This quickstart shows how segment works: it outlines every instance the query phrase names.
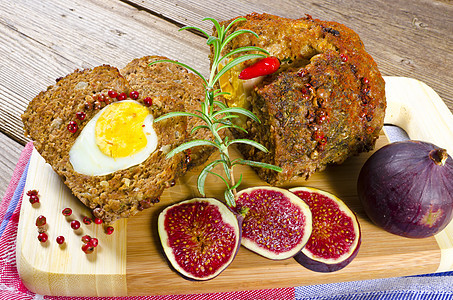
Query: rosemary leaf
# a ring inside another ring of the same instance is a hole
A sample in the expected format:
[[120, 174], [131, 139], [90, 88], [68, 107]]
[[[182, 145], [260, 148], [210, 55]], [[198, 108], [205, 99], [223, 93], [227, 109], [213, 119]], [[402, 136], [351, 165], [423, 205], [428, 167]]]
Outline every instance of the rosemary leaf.
[[263, 58], [267, 56], [263, 54], [245, 54], [245, 55], [238, 57], [234, 59], [229, 62], [217, 73], [213, 79], [214, 82], [217, 82], [222, 75], [238, 64], [245, 61], [252, 59], [259, 58]]
[[187, 112], [170, 112], [155, 119], [154, 122], [158, 122], [168, 118], [184, 116], [182, 117], [194, 117], [198, 118], [203, 119], [202, 116], [195, 114]]
[[210, 130], [210, 128], [208, 126], [204, 125], [200, 125], [195, 127], [193, 129], [192, 127], [191, 134], [192, 134], [198, 130], [201, 129], [206, 129]]
[[232, 26], [233, 25], [238, 22], [242, 22], [247, 20], [247, 19], [243, 17], [238, 17], [240, 18], [237, 18], [231, 22], [230, 23], [227, 27], [226, 26], [225, 32], [228, 32]]
[[232, 144], [238, 143], [247, 144], [256, 148], [266, 153], [269, 152], [267, 148], [261, 144], [252, 140], [246, 139], [237, 139], [230, 141], [227, 146], [229, 146]]
[[[205, 124], [196, 126], [191, 130], [191, 134], [200, 129], [207, 129], [211, 131], [213, 140], [203, 139], [192, 140], [177, 147], [167, 154], [168, 158], [182, 151], [199, 146], [213, 146], [220, 152], [220, 158], [208, 164], [200, 173], [197, 180], [197, 186], [201, 195], [205, 196], [205, 187], [206, 177], [210, 174], [219, 177], [224, 183], [226, 187], [224, 194], [226, 203], [231, 207], [235, 206], [236, 191], [243, 179], [242, 174], [236, 183], [233, 174], [233, 166], [238, 165], [247, 165], [257, 167], [262, 167], [274, 170], [281, 171], [280, 167], [265, 163], [246, 160], [241, 158], [231, 161], [229, 154], [228, 147], [237, 143], [247, 144], [265, 152], [269, 152], [264, 146], [257, 142], [246, 139], [234, 139], [230, 141], [228, 136], [223, 137], [218, 132], [223, 129], [232, 128], [246, 132], [246, 130], [230, 120], [238, 118], [242, 115], [260, 123], [258, 117], [249, 110], [238, 107], [229, 107], [224, 103], [214, 98], [231, 94], [214, 88], [221, 77], [232, 68], [241, 63], [248, 60], [263, 58], [267, 56], [269, 52], [261, 48], [253, 46], [240, 47], [221, 56], [224, 49], [228, 43], [241, 34], [251, 34], [258, 37], [252, 30], [240, 29], [229, 34], [228, 33], [235, 23], [245, 21], [245, 18], [238, 18], [232, 21], [226, 28], [213, 18], [206, 18], [202, 21], [211, 21], [216, 29], [216, 36], [211, 36], [201, 29], [193, 26], [185, 26], [179, 30], [197, 30], [207, 37], [207, 44], [211, 46], [213, 55], [209, 79], [205, 78], [201, 73], [186, 64], [166, 59], [153, 62], [149, 65], [161, 62], [171, 62], [185, 68], [199, 76], [203, 81], [205, 89], [205, 98], [201, 105], [201, 110], [194, 110], [196, 113], [180, 112], [175, 112], [156, 118], [156, 122], [172, 117], [195, 117], [201, 119]], [[212, 170], [220, 163], [223, 167], [224, 175], [217, 174]], [[221, 62], [226, 63], [221, 70], [218, 69]], [[231, 56], [237, 56], [233, 60]]]
[[219, 112], [218, 112], [213, 115], [214, 117], [221, 113], [235, 113], [244, 115], [259, 123], [261, 123], [259, 119], [255, 114], [250, 111], [240, 107], [228, 107]]
[[200, 32], [208, 38], [209, 38], [209, 34], [208, 34], [203, 30], [200, 28], [193, 26], [185, 26], [181, 28], [180, 27], [179, 31], [186, 30], [193, 30], [198, 31]]
[[[248, 33], [253, 35], [258, 38], [260, 37], [254, 32], [250, 30], [245, 29], [241, 29], [232, 33], [223, 41], [223, 45], [224, 45], [228, 44], [231, 40], [238, 36], [242, 34]], [[263, 50], [265, 51], [264, 48]]]
[[163, 59], [165, 60], [157, 60], [150, 63], [149, 65], [152, 65], [158, 63], [166, 62], [173, 63], [180, 66], [185, 68], [193, 72], [201, 78], [206, 86], [209, 84], [202, 74], [195, 69], [183, 63], [176, 61], [168, 59]]
[[275, 171], [280, 172], [282, 171], [282, 168], [274, 165], [261, 162], [246, 160], [242, 159], [238, 159], [237, 162], [233, 162], [233, 165], [238, 164], [242, 165], [246, 165], [254, 167], [258, 167], [270, 169]]
[[207, 165], [200, 173], [197, 179], [197, 187], [201, 195], [205, 196], [204, 186], [207, 175], [210, 174], [212, 169], [216, 166], [221, 163], [223, 164], [226, 163], [222, 160], [215, 160]]
[[184, 151], [190, 148], [198, 146], [212, 146], [218, 148], [220, 151], [219, 145], [211, 141], [205, 140], [191, 140], [193, 141], [186, 142], [180, 145], [169, 152], [166, 156], [167, 158], [171, 158], [172, 157], [176, 154], [180, 152]]
[[220, 61], [224, 61], [227, 58], [231, 56], [242, 52], [251, 51], [257, 51], [262, 52], [268, 55], [269, 55], [269, 52], [261, 48], [253, 46], [247, 46], [249, 47], [244, 47], [238, 48], [224, 55], [220, 60]]
[[235, 207], [236, 206], [235, 201], [235, 196], [232, 191], [231, 189], [226, 189], [224, 193], [224, 195], [227, 205], [231, 207]]

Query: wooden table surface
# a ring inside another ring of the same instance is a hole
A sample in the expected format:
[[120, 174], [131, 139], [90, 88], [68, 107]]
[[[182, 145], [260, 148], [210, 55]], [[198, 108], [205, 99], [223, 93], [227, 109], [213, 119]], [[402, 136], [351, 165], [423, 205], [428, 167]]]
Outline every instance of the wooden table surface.
[[309, 14], [316, 18], [338, 21], [355, 30], [361, 37], [368, 51], [375, 59], [383, 75], [412, 77], [425, 82], [437, 92], [449, 108], [453, 111], [453, 2], [449, 0], [387, 0], [367, 1], [355, 0], [338, 2], [322, 0], [308, 2], [284, 0], [197, 1], [127, 0], [122, 1], [106, 0], [61, 0], [57, 1], [43, 0], [5, 0], [0, 2], [0, 195], [4, 193], [20, 154], [27, 140], [24, 136], [20, 116], [31, 99], [54, 82], [56, 78], [63, 76], [77, 69], [106, 64], [122, 67], [135, 57], [153, 54], [160, 54], [193, 65], [207, 73], [209, 68], [208, 51], [204, 38], [188, 31], [178, 32], [178, 28], [185, 25], [197, 25], [210, 32], [211, 24], [200, 20], [207, 16], [222, 20], [253, 12], [265, 12], [295, 18]]

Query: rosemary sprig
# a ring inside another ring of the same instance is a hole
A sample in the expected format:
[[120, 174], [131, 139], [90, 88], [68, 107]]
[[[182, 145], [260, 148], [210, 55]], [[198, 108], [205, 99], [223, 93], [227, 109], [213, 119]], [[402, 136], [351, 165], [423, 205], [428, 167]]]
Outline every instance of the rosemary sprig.
[[[246, 20], [245, 18], [238, 18], [231, 22], [226, 28], [213, 18], [206, 18], [202, 21], [211, 21], [216, 28], [217, 36], [210, 35], [198, 27], [186, 26], [179, 30], [197, 30], [207, 37], [207, 46], [213, 46], [214, 56], [208, 80], [196, 69], [183, 63], [171, 60], [158, 60], [151, 63], [171, 62], [192, 71], [202, 79], [205, 87], [205, 100], [201, 105], [201, 111], [197, 111], [198, 114], [186, 112], [172, 112], [155, 119], [155, 123], [168, 118], [182, 116], [199, 118], [204, 121], [204, 125], [198, 126], [192, 129], [192, 133], [201, 129], [208, 129], [214, 137], [213, 141], [209, 140], [193, 140], [182, 144], [168, 153], [167, 159], [178, 153], [197, 146], [213, 146], [220, 152], [220, 159], [211, 162], [200, 172], [197, 182], [197, 186], [201, 195], [205, 196], [204, 186], [207, 175], [211, 174], [218, 177], [225, 183], [226, 187], [224, 194], [226, 203], [231, 207], [235, 206], [236, 189], [242, 183], [242, 174], [236, 183], [232, 169], [237, 165], [247, 165], [255, 167], [262, 167], [281, 172], [281, 168], [270, 164], [239, 158], [232, 160], [229, 154], [229, 147], [234, 144], [242, 143], [255, 147], [261, 151], [269, 152], [264, 146], [257, 142], [247, 139], [236, 139], [222, 138], [218, 132], [223, 129], [230, 128], [247, 131], [230, 120], [243, 115], [259, 123], [257, 116], [250, 111], [239, 107], [228, 107], [222, 102], [214, 99], [221, 95], [230, 94], [214, 88], [220, 77], [235, 66], [247, 60], [266, 57], [269, 53], [264, 49], [254, 46], [240, 47], [226, 54], [222, 55], [223, 48], [233, 39], [242, 34], [248, 33], [259, 37], [254, 31], [242, 29], [226, 34], [234, 23]], [[223, 176], [212, 171], [218, 165], [222, 165], [225, 173]], [[218, 71], [219, 64], [225, 61], [229, 60], [222, 69]], [[243, 54], [231, 59], [232, 55]], [[259, 53], [242, 53], [251, 51]]]

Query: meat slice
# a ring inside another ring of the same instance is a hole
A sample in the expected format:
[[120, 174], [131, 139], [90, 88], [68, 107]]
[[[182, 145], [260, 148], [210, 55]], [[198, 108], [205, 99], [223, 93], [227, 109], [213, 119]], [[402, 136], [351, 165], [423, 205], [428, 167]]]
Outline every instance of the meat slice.
[[[300, 177], [308, 178], [312, 173], [322, 170], [330, 163], [341, 163], [350, 156], [373, 149], [383, 124], [386, 105], [385, 94], [385, 83], [373, 59], [365, 50], [363, 44], [357, 34], [343, 25], [333, 22], [326, 22], [307, 17], [295, 20], [264, 14], [252, 14], [246, 16], [247, 21], [237, 23], [231, 30], [250, 29], [260, 35], [259, 39], [251, 35], [242, 35], [228, 46], [227, 52], [243, 46], [256, 45], [267, 50], [282, 61], [281, 69], [275, 74], [266, 76], [259, 82], [255, 81], [251, 89], [247, 94], [245, 103], [237, 101], [238, 95], [233, 92], [231, 97], [226, 99], [229, 105], [237, 105], [250, 108], [263, 123], [259, 124], [249, 120], [242, 124], [248, 133], [236, 132], [236, 137], [247, 138], [260, 142], [269, 149], [271, 153], [265, 153], [246, 145], [241, 145], [239, 149], [245, 158], [273, 164], [279, 166], [284, 170], [280, 173], [262, 168], [257, 169], [258, 175], [271, 184], [278, 185]], [[248, 66], [244, 64], [229, 73], [230, 77], [237, 76], [237, 72]], [[247, 85], [247, 81], [242, 81], [242, 88]], [[231, 21], [223, 22], [226, 27]]]

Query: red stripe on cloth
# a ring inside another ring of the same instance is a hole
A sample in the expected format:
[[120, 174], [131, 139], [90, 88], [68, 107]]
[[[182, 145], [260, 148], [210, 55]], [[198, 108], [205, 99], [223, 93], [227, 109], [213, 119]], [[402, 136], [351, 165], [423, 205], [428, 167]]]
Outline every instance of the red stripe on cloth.
[[0, 208], [0, 221], [3, 220], [9, 204], [16, 189], [20, 179], [26, 167], [33, 149], [33, 145], [30, 141], [25, 147], [22, 152], [14, 171], [11, 179], [7, 189], [2, 200]]
[[[25, 300], [34, 299], [35, 295], [26, 289], [19, 277], [16, 264], [16, 244], [17, 230], [20, 211], [21, 201], [20, 201], [14, 211], [0, 239], [0, 299], [10, 300], [12, 299]], [[0, 220], [3, 220], [8, 207], [31, 155], [33, 147], [32, 143], [28, 143], [22, 152], [13, 174], [12, 178], [0, 206]]]
[[154, 296], [121, 297], [103, 297], [99, 298], [79, 297], [57, 297], [45, 296], [45, 299], [60, 300], [91, 300], [95, 299], [110, 300], [295, 300], [295, 288], [278, 288], [276, 289], [255, 290], [232, 292], [200, 294], [176, 295]]

